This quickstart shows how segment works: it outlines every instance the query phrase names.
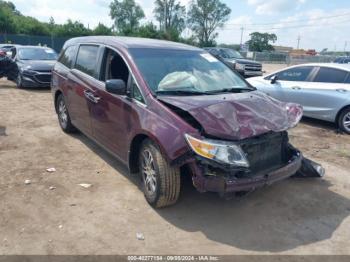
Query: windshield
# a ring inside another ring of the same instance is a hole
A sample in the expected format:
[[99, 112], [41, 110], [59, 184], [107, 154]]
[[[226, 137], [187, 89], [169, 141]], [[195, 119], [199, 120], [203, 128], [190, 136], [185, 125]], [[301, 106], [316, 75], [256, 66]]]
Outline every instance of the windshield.
[[23, 49], [19, 49], [18, 54], [18, 58], [21, 60], [56, 60], [57, 58], [57, 54], [54, 50], [50, 49], [38, 48], [25, 48]]
[[176, 50], [142, 49], [131, 49], [130, 51], [135, 61], [145, 80], [154, 93], [180, 92], [189, 94], [218, 92], [232, 90], [251, 90], [251, 88], [238, 76], [224, 64], [206, 52], [200, 51]]
[[221, 54], [223, 58], [243, 58], [241, 54], [238, 51], [230, 49], [221, 49]]

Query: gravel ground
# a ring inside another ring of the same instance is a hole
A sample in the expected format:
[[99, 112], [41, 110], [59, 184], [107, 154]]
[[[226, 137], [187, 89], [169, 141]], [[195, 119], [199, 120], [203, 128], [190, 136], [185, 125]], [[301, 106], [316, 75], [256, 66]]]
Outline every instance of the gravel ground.
[[[350, 254], [350, 136], [338, 134], [333, 125], [317, 121], [305, 120], [289, 133], [293, 144], [303, 150], [304, 154], [321, 163], [326, 169], [326, 177], [322, 179], [290, 179], [255, 192], [243, 198], [224, 200], [212, 193], [200, 194], [188, 183], [184, 183], [178, 205], [166, 209], [154, 210], [146, 203], [138, 185], [138, 180], [127, 173], [126, 168], [83, 135], [66, 135], [59, 129], [49, 90], [19, 90], [7, 81], [0, 81], [0, 254], [210, 254]], [[140, 241], [136, 237], [136, 233], [142, 233], [146, 239]], [[92, 184], [90, 188], [81, 188], [80, 183]], [[56, 168], [56, 172], [50, 173], [45, 170], [52, 167]]]

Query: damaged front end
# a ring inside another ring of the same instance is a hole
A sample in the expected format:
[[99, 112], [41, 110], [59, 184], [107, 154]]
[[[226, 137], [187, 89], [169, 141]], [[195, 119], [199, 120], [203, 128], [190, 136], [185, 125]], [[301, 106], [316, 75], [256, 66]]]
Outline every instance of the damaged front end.
[[185, 138], [192, 152], [192, 157], [186, 164], [191, 171], [194, 186], [201, 192], [218, 192], [222, 194], [238, 192], [246, 192], [293, 176], [306, 177], [320, 177], [324, 175], [324, 169], [316, 163], [304, 158], [301, 152], [292, 146], [289, 142], [287, 130], [297, 125], [302, 117], [302, 109], [299, 105], [277, 101], [259, 93], [246, 93], [233, 96], [228, 95], [205, 102], [204, 104], [193, 98], [184, 98], [180, 99], [169, 97], [160, 99], [171, 109], [199, 131], [201, 135], [195, 134], [185, 134]]
[[[231, 149], [236, 148], [237, 152], [222, 152], [222, 157], [216, 158], [206, 152], [210, 151], [214, 152], [214, 145], [205, 144], [198, 149], [198, 141], [194, 141], [197, 149], [193, 148], [193, 141], [189, 143], [193, 151], [196, 153], [193, 160], [188, 165], [193, 175], [193, 185], [201, 192], [217, 192], [222, 194], [238, 192], [248, 192], [264, 186], [272, 184], [290, 177], [323, 177], [325, 173], [324, 168], [318, 164], [310, 160], [303, 157], [302, 153], [292, 146], [288, 140], [288, 133], [284, 132], [266, 134], [261, 136], [248, 139], [234, 143], [226, 143], [226, 147]], [[225, 145], [224, 141], [221, 145]]]
[[[286, 132], [264, 134], [266, 135], [243, 140], [233, 144], [244, 154], [238, 164], [231, 161], [231, 163], [219, 161], [200, 155], [196, 151], [195, 159], [188, 164], [193, 174], [193, 182], [196, 188], [202, 192], [206, 191], [224, 193], [235, 192], [250, 191], [263, 186], [268, 185], [295, 175], [302, 166], [303, 160], [302, 154], [288, 143], [288, 136]], [[232, 144], [227, 146], [231, 148]]]
[[16, 79], [18, 74], [18, 67], [15, 61], [14, 61], [10, 58], [6, 56], [0, 56], [0, 78], [7, 77], [8, 80], [12, 81]]

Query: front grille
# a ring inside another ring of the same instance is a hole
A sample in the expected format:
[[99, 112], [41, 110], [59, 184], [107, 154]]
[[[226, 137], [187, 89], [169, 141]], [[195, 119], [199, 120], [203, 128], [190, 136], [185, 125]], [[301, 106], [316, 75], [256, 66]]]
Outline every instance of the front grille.
[[282, 132], [278, 133], [272, 133], [261, 136], [244, 141], [241, 146], [247, 157], [250, 164], [250, 170], [254, 173], [258, 173], [262, 172], [282, 166], [285, 161], [288, 141], [288, 136], [286, 132]]
[[51, 74], [38, 74], [34, 76], [37, 81], [41, 83], [50, 83], [51, 81]]
[[260, 65], [246, 65], [245, 68], [246, 71], [260, 71], [262, 70], [262, 66]]

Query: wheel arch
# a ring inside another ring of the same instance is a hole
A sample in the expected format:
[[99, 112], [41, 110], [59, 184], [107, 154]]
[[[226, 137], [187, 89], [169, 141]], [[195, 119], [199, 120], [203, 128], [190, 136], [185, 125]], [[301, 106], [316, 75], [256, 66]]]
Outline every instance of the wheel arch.
[[344, 110], [349, 108], [350, 110], [350, 104], [348, 105], [347, 105], [341, 108], [338, 112], [336, 116], [336, 117], [335, 121], [338, 126], [339, 124], [339, 118], [341, 114]]
[[61, 90], [57, 90], [55, 93], [54, 100], [54, 104], [56, 113], [58, 113], [57, 102], [57, 98], [58, 100], [59, 95], [63, 94]]
[[148, 139], [154, 143], [158, 146], [162, 154], [165, 158], [168, 163], [169, 163], [169, 158], [160, 142], [153, 136], [149, 134], [145, 133], [140, 133], [136, 135], [135, 135], [130, 144], [128, 156], [128, 163], [129, 169], [131, 173], [137, 173], [139, 170], [138, 163], [138, 159], [142, 144], [144, 140]]

